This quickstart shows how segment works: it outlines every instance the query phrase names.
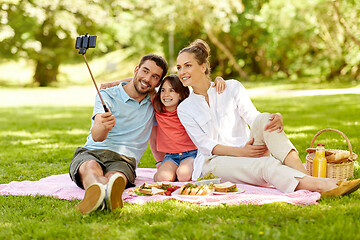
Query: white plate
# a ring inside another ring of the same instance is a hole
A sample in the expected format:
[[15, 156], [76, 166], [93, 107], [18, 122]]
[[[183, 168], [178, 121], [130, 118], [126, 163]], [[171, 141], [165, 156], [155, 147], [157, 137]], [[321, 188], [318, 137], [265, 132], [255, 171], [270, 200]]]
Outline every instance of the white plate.
[[213, 194], [216, 195], [232, 195], [239, 194], [244, 192], [246, 191], [242, 189], [238, 189], [238, 191], [234, 192], [218, 192], [214, 191]]
[[221, 180], [221, 178], [216, 178], [212, 179], [209, 179], [192, 182], [197, 185], [207, 185], [211, 183], [212, 182], [214, 184], [219, 184]]
[[178, 189], [174, 191], [171, 193], [172, 196], [179, 195], [178, 192], [179, 194], [180, 189]]

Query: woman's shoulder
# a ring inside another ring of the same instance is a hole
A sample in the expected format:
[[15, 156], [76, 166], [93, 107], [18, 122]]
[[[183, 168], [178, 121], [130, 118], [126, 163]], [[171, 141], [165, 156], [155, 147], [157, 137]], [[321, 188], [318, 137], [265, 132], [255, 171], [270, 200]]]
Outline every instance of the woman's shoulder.
[[192, 107], [190, 106], [194, 106], [194, 102], [195, 100], [193, 94], [190, 93], [189, 97], [185, 98], [178, 106], [177, 108], [177, 112], [178, 114], [184, 112], [188, 112], [188, 108], [189, 109]]
[[231, 86], [233, 89], [233, 87], [237, 88], [241, 88], [245, 89], [245, 88], [240, 81], [233, 79], [229, 79], [231, 80], [227, 80], [225, 81], [227, 86]]
[[[229, 97], [230, 96], [236, 96], [240, 94], [238, 93], [242, 93], [247, 90], [245, 88], [238, 80], [230, 79], [225, 81], [226, 85], [225, 91], [224, 91], [225, 95]], [[222, 96], [222, 94], [218, 95], [221, 96]]]
[[190, 96], [186, 98], [180, 103], [179, 104], [177, 108], [177, 112], [178, 112], [190, 105], [192, 101], [190, 98]]

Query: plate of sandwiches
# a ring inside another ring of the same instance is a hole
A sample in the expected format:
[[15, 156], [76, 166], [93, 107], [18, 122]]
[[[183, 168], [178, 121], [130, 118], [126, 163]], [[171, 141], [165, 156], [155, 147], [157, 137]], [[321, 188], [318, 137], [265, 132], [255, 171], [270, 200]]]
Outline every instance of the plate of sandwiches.
[[193, 196], [206, 196], [211, 195], [214, 191], [215, 190], [213, 182], [207, 185], [198, 185], [193, 183], [189, 183], [184, 185], [172, 193], [173, 197], [174, 195]]
[[244, 192], [244, 190], [242, 189], [238, 189], [234, 183], [228, 182], [224, 182], [226, 183], [221, 183], [215, 184], [213, 183], [201, 185], [190, 183], [184, 185], [172, 193], [173, 197], [175, 195], [197, 196], [201, 196], [218, 195], [225, 195], [238, 194]]
[[242, 189], [238, 189], [235, 184], [228, 181], [229, 182], [220, 183], [218, 184], [214, 184], [214, 190], [213, 194], [216, 195], [226, 195], [237, 194], [245, 192], [246, 191]]

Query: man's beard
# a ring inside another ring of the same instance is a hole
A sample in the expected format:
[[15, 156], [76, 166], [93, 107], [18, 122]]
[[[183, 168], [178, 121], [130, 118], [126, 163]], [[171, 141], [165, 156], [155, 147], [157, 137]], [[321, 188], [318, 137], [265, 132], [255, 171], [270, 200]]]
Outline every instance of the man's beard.
[[139, 79], [136, 75], [134, 78], [134, 85], [135, 89], [137, 92], [138, 93], [142, 95], [145, 95], [149, 93], [152, 89], [150, 88], [147, 89], [149, 90], [143, 90], [141, 87], [141, 79]]

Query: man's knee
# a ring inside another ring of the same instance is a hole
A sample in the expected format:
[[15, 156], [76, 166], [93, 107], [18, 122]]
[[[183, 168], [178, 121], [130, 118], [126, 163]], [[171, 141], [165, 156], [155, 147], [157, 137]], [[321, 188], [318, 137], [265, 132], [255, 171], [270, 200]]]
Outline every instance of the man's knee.
[[80, 175], [88, 172], [99, 171], [103, 172], [102, 171], [102, 168], [100, 164], [97, 161], [93, 160], [88, 160], [81, 164], [78, 171]]

